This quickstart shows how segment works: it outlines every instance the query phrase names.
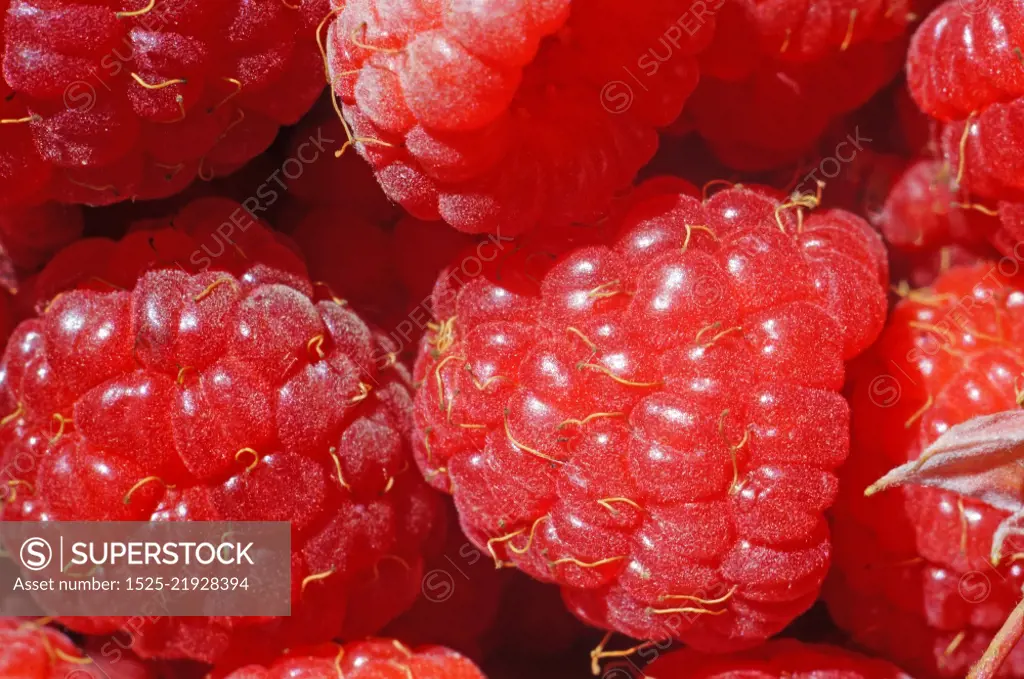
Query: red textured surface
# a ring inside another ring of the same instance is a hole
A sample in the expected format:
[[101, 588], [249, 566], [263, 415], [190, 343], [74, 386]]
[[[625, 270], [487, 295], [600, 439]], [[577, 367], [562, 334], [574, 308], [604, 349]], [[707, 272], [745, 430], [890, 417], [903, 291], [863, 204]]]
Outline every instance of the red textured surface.
[[[921, 110], [947, 123], [942, 139], [943, 155], [956, 170], [956, 183], [976, 195], [999, 197], [1024, 190], [1024, 150], [1018, 137], [1024, 118], [1024, 65], [1018, 46], [1024, 38], [1024, 8], [1012, 0], [995, 0], [969, 4], [967, 12], [962, 2], [947, 0], [921, 26], [914, 36], [907, 59], [908, 86]], [[966, 152], [961, 160], [961, 148]]]
[[[995, 528], [1005, 515], [972, 500], [939, 490], [916, 487], [893, 489], [865, 499], [862, 490], [891, 468], [914, 458], [945, 430], [974, 416], [1016, 408], [1015, 394], [1024, 366], [1024, 296], [1019, 283], [1000, 277], [997, 260], [945, 272], [930, 289], [915, 291], [895, 307], [888, 328], [873, 349], [851, 368], [852, 452], [843, 472], [843, 487], [834, 512], [835, 567], [826, 598], [837, 623], [852, 634], [854, 641], [905, 666], [918, 677], [960, 677], [976, 661], [1018, 600], [1024, 579], [1024, 568], [1007, 557], [998, 569], [987, 561]], [[1024, 678], [1024, 646], [1017, 647], [999, 676]], [[1003, 272], [1012, 273], [1014, 260], [1002, 260]]]
[[955, 189], [954, 171], [946, 161], [934, 159], [920, 159], [908, 165], [892, 186], [882, 209], [872, 221], [879, 228], [892, 250], [895, 268], [915, 286], [930, 285], [938, 273], [958, 264], [972, 264], [981, 259], [996, 257], [998, 253], [1011, 258], [1021, 255], [1020, 243], [1024, 242], [1024, 202], [1007, 200], [974, 202]]
[[[143, 664], [119, 650], [104, 655], [94, 648], [87, 654], [76, 647], [74, 643], [58, 630], [48, 627], [41, 627], [31, 621], [3, 618], [0, 622], [0, 676], [12, 679], [152, 679], [153, 675]], [[117, 656], [115, 661], [111, 662], [115, 652]]]
[[951, 186], [952, 179], [950, 167], [942, 161], [924, 159], [910, 164], [891, 188], [877, 222], [888, 243], [901, 251], [924, 251], [955, 243], [969, 246], [984, 242], [999, 226], [999, 219], [967, 206], [971, 204], [960, 200]]
[[912, 679], [897, 667], [887, 662], [871, 658], [834, 646], [803, 643], [786, 639], [772, 642], [753, 650], [727, 657], [701, 655], [688, 649], [666, 654], [650, 665], [650, 671], [660, 679]]
[[40, 268], [56, 252], [82, 235], [83, 221], [80, 207], [47, 204], [38, 207], [0, 211], [0, 244], [18, 271], [31, 272]]
[[[215, 660], [261, 649], [371, 634], [412, 603], [419, 592], [423, 550], [436, 520], [437, 498], [412, 469], [408, 442], [412, 407], [408, 372], [383, 360], [375, 334], [353, 313], [313, 289], [300, 258], [261, 225], [251, 224], [228, 245], [217, 230], [239, 206], [220, 198], [191, 203], [174, 220], [176, 229], [136, 230], [121, 241], [86, 239], [62, 251], [39, 276], [35, 292], [43, 314], [18, 326], [7, 348], [0, 373], [0, 411], [11, 415], [0, 429], [0, 450], [6, 470], [16, 469], [18, 485], [7, 487], [3, 520], [290, 520], [292, 524], [293, 601], [291, 618], [148, 618], [132, 644], [139, 656]], [[106, 618], [67, 619], [71, 628], [88, 633], [112, 633], [124, 621]], [[27, 453], [34, 463], [27, 472], [12, 462]], [[307, 575], [331, 573], [301, 589]], [[158, 477], [139, 487], [124, 501], [135, 483], [149, 477]], [[249, 470], [253, 457], [242, 449], [255, 449], [260, 461]]]
[[972, 112], [979, 111], [993, 104], [1012, 101], [1024, 94], [1024, 67], [1014, 54], [1014, 47], [1024, 40], [1023, 8], [1012, 0], [990, 0], [968, 5], [954, 1], [945, 2], [923, 21], [913, 38], [907, 61], [908, 86], [915, 101], [925, 113], [944, 121], [963, 120]]
[[722, 0], [715, 14], [717, 26], [713, 43], [700, 59], [701, 81], [685, 113], [723, 162], [740, 170], [753, 171], [782, 166], [795, 161], [808, 152], [833, 119], [860, 106], [899, 72], [905, 53], [906, 35], [916, 13], [929, 3], [904, 2], [880, 3], [866, 0], [814, 2], [799, 0]]
[[[845, 459], [847, 406], [838, 392], [844, 380], [843, 361], [863, 351], [880, 331], [885, 315], [886, 264], [881, 240], [862, 219], [840, 211], [812, 212], [799, 221], [795, 207], [781, 207], [779, 195], [764, 188], [723, 190], [704, 202], [685, 194], [659, 193], [643, 185], [613, 237], [579, 228], [566, 235], [526, 239], [461, 288], [443, 276], [433, 295], [437, 320], [417, 361], [416, 458], [430, 482], [453, 493], [463, 526], [477, 546], [545, 581], [558, 582], [571, 609], [589, 623], [640, 638], [678, 637], [695, 647], [718, 651], [757, 644], [778, 631], [814, 601], [829, 562], [829, 538], [822, 512], [831, 504], [838, 484], [832, 471]], [[654, 610], [703, 606], [705, 613], [674, 615]]]
[[[443, 219], [461, 231], [515, 234], [540, 226], [592, 221], [603, 213], [615, 191], [624, 188], [657, 148], [656, 128], [673, 122], [698, 81], [696, 55], [712, 38], [714, 16], [691, 32], [675, 22], [692, 11], [693, 0], [590, 1], [492, 0], [448, 4], [412, 2], [399, 9], [378, 0], [334, 0], [340, 14], [329, 30], [329, 71], [354, 135], [367, 141], [356, 146], [372, 165], [386, 193], [419, 219]], [[635, 71], [636, 82], [623, 73], [623, 67]]]
[[420, 648], [413, 651], [398, 641], [370, 640], [338, 646], [334, 645], [295, 651], [265, 667], [247, 666], [229, 674], [223, 679], [335, 679], [342, 677], [349, 679], [486, 679], [479, 669], [468, 659], [451, 650], [436, 646]]
[[0, 82], [0, 120], [19, 121], [0, 125], [0, 206], [40, 203], [46, 200], [97, 205], [139, 198], [162, 198], [184, 189], [197, 175], [206, 178], [230, 172], [268, 148], [281, 125], [296, 123], [323, 90], [322, 60], [314, 39], [315, 26], [329, 12], [327, 0], [303, 0], [292, 5], [275, 0], [204, 2], [200, 0], [162, 0], [151, 5], [145, 0], [111, 0], [107, 2], [10, 0], [10, 10], [0, 13], [3, 66]]

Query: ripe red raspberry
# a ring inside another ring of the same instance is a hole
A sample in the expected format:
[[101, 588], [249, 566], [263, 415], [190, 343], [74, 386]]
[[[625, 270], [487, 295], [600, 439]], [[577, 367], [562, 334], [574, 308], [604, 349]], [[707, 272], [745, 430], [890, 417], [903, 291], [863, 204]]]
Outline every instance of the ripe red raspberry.
[[[40, 275], [36, 287], [43, 313], [17, 327], [0, 366], [0, 411], [6, 414], [0, 434], [5, 490], [4, 520], [243, 520], [292, 522], [293, 601], [291, 618], [162, 618], [129, 635], [139, 656], [190, 658], [208, 662], [264, 648], [371, 634], [412, 603], [420, 589], [423, 546], [431, 535], [438, 499], [411, 467], [409, 444], [412, 408], [408, 373], [398, 364], [378, 360], [379, 342], [359, 317], [313, 286], [299, 257], [263, 226], [252, 221], [225, 242], [231, 217], [247, 214], [235, 203], [211, 198], [191, 204], [174, 218], [175, 228], [134, 231], [120, 241], [85, 239], [62, 251]], [[72, 629], [93, 634], [114, 633], [125, 621], [111, 618], [75, 618], [65, 621]]]
[[936, 274], [958, 264], [973, 264], [979, 260], [997, 256], [996, 250], [1009, 257], [1021, 256], [1020, 244], [1024, 238], [1024, 203], [1004, 200], [992, 201], [992, 206], [971, 202], [958, 196], [953, 185], [952, 171], [948, 162], [940, 160], [921, 159], [909, 165], [891, 188], [882, 211], [874, 221], [892, 247], [894, 266], [914, 286], [930, 285]]
[[839, 647], [820, 644], [808, 644], [792, 639], [784, 639], [771, 642], [755, 649], [729, 656], [708, 656], [686, 649], [666, 654], [651, 664], [650, 668], [659, 679], [788, 679], [912, 679], [897, 667], [885, 661], [867, 657]]
[[82, 235], [83, 223], [81, 209], [73, 206], [64, 206], [51, 203], [36, 207], [11, 210], [0, 210], [0, 243], [4, 252], [11, 260], [16, 270], [22, 273], [34, 272], [49, 260], [56, 252]]
[[791, 163], [810, 150], [832, 120], [862, 105], [900, 71], [905, 51], [905, 35], [921, 3], [900, 0], [884, 6], [875, 2], [818, 2], [734, 0], [719, 0], [716, 15], [718, 25], [712, 45], [700, 56], [701, 81], [686, 111], [699, 133], [708, 140], [723, 163], [742, 170], [761, 170]]
[[908, 83], [912, 96], [924, 112], [947, 123], [942, 138], [943, 154], [955, 171], [955, 186], [965, 188], [975, 195], [1001, 197], [1024, 191], [1024, 149], [1016, 138], [1024, 111], [1024, 62], [1019, 45], [1024, 34], [1024, 7], [1013, 0], [994, 0], [965, 4], [958, 0], [946, 0], [921, 26], [915, 34], [907, 58]]
[[295, 123], [323, 89], [322, 61], [314, 38], [315, 26], [328, 12], [327, 0], [302, 0], [291, 4], [277, 0], [202, 2], [195, 0], [126, 0], [99, 4], [76, 0], [6, 0], [0, 21], [3, 67], [0, 82], [0, 206], [38, 203], [50, 199], [66, 203], [105, 204], [131, 199], [165, 197], [184, 189], [197, 175], [204, 178], [229, 173], [268, 148], [281, 125]]
[[15, 679], [150, 679], [154, 676], [142, 663], [128, 656], [121, 655], [116, 663], [110, 664], [107, 658], [97, 653], [84, 654], [69, 638], [56, 629], [39, 625], [34, 622], [8, 618], [0, 618], [0, 676]]
[[1021, 24], [1022, 8], [1011, 0], [989, 0], [970, 4], [946, 1], [924, 20], [913, 37], [907, 60], [907, 76], [910, 93], [923, 112], [944, 121], [961, 120], [993, 104], [1010, 101], [1024, 95], [1024, 75], [1013, 48], [1024, 35], [1024, 28]]
[[600, 216], [616, 191], [627, 186], [657, 148], [656, 128], [672, 123], [699, 79], [695, 55], [708, 44], [715, 25], [713, 15], [692, 31], [676, 23], [702, 0], [643, 0], [639, 5], [610, 0], [573, 1], [505, 0], [424, 4], [398, 12], [379, 0], [333, 0], [339, 14], [329, 31], [328, 58], [331, 78], [357, 149], [371, 163], [385, 192], [415, 216], [427, 220], [442, 219], [462, 231], [516, 234], [537, 226], [590, 221]]
[[885, 320], [887, 274], [882, 240], [861, 218], [838, 210], [813, 214], [764, 187], [726, 189], [703, 201], [681, 193], [658, 193], [643, 185], [614, 234], [583, 228], [537, 234], [510, 245], [483, 274], [459, 285], [443, 274], [434, 292], [435, 324], [417, 361], [416, 454], [424, 474], [437, 487], [453, 493], [466, 534], [503, 565], [515, 565], [541, 580], [558, 583], [571, 610], [595, 626], [647, 639], [679, 638], [696, 648], [719, 651], [756, 644], [777, 632], [814, 601], [829, 562], [829, 538], [823, 512], [831, 504], [837, 483], [832, 472], [847, 455], [846, 403], [840, 395], [845, 361], [869, 346]]
[[[917, 458], [924, 448], [952, 426], [976, 416], [1016, 408], [1024, 359], [1020, 279], [1005, 279], [999, 272], [1013, 274], [1020, 261], [1006, 258], [944, 272], [930, 289], [912, 291], [895, 307], [886, 330], [874, 347], [851, 368], [852, 455], [843, 470], [841, 495], [834, 510], [835, 561], [826, 597], [835, 621], [851, 634], [856, 643], [893, 660], [920, 677], [962, 677], [970, 665], [979, 658], [1020, 597], [1024, 567], [1007, 559], [996, 569], [988, 559], [995, 529], [1006, 515], [975, 501], [938, 489], [907, 486], [864, 498], [864, 490], [891, 468]], [[1018, 646], [999, 676], [1024, 678], [1024, 646]]]
[[214, 674], [225, 679], [291, 679], [299, 676], [305, 679], [391, 679], [407, 678], [422, 679], [487, 679], [471, 661], [451, 650], [437, 646], [424, 647], [413, 651], [397, 640], [383, 640], [375, 639], [347, 644], [343, 646], [331, 645], [296, 650], [265, 666], [251, 665], [237, 670], [227, 675]]
[[921, 159], [909, 165], [893, 185], [887, 196], [881, 213], [876, 220], [888, 243], [900, 251], [925, 251], [956, 243], [967, 245], [982, 243], [998, 228], [998, 220], [990, 215], [972, 208], [970, 204], [959, 201], [951, 185], [952, 179], [950, 168], [944, 161]]

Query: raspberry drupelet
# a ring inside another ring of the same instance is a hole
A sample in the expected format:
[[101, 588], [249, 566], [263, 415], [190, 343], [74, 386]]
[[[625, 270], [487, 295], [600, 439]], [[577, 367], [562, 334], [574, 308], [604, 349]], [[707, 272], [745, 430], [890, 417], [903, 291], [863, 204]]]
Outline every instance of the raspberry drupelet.
[[[40, 273], [34, 289], [41, 314], [17, 326], [0, 365], [0, 453], [5, 471], [3, 520], [288, 521], [292, 523], [292, 616], [288, 618], [148, 618], [141, 633], [132, 634], [133, 650], [142, 657], [183, 658], [212, 662], [265, 649], [371, 634], [410, 605], [420, 592], [423, 549], [434, 533], [439, 498], [416, 473], [409, 443], [413, 407], [408, 371], [381, 354], [377, 337], [358, 316], [310, 282], [301, 259], [272, 232], [252, 220], [225, 240], [231, 218], [246, 214], [235, 202], [208, 198], [188, 205], [173, 220], [174, 228], [134, 229], [123, 240], [85, 239], [65, 249]], [[101, 635], [118, 631], [124, 620], [98, 617], [62, 620], [75, 631]]]
[[372, 639], [343, 645], [329, 645], [295, 650], [265, 666], [249, 665], [226, 675], [214, 673], [216, 679], [292, 679], [298, 677], [308, 679], [487, 679], [470, 660], [451, 650], [440, 646], [429, 646], [412, 650], [397, 640]]
[[[328, 31], [327, 56], [331, 84], [340, 99], [350, 141], [372, 165], [385, 192], [420, 220], [443, 220], [462, 231], [514, 235], [535, 227], [592, 221], [601, 215], [617, 190], [624, 189], [657, 149], [657, 129], [676, 119], [699, 77], [695, 55], [709, 43], [715, 26], [712, 13], [693, 32], [678, 23], [702, 0], [642, 0], [636, 4], [611, 0], [499, 0], [409, 3], [398, 10], [382, 0], [333, 0], [338, 16]], [[623, 67], [632, 68], [640, 82], [624, 83]]]
[[650, 669], [660, 679], [912, 679], [895, 665], [882, 660], [872, 658], [835, 646], [802, 643], [792, 638], [770, 642], [756, 649], [729, 656], [710, 656], [686, 650], [668, 653], [651, 664]]
[[885, 318], [888, 277], [882, 240], [862, 219], [837, 209], [808, 214], [814, 196], [787, 201], [770, 188], [733, 186], [702, 201], [697, 191], [669, 190], [657, 180], [640, 186], [625, 215], [614, 225], [529, 236], [507, 246], [479, 276], [460, 280], [443, 273], [432, 297], [437, 321], [422, 345], [416, 368], [416, 457], [430, 483], [453, 494], [466, 534], [500, 566], [515, 565], [541, 580], [558, 583], [573, 613], [597, 627], [644, 639], [677, 638], [698, 649], [719, 652], [755, 645], [780, 630], [815, 600], [829, 564], [831, 543], [823, 514], [838, 488], [834, 472], [848, 453], [847, 404], [840, 394], [846, 361], [864, 350], [880, 331]]
[[907, 57], [908, 86], [914, 99], [924, 112], [946, 123], [941, 143], [944, 158], [952, 169], [955, 187], [963, 189], [973, 196], [997, 199], [1024, 196], [1024, 150], [1019, 135], [1024, 117], [1024, 61], [1020, 46], [1024, 40], [1024, 7], [1014, 0], [993, 0], [972, 5], [972, 11], [965, 11], [963, 4], [954, 0], [947, 0], [924, 21], [914, 36]]
[[[1012, 273], [1021, 262], [1006, 258], [948, 270], [929, 288], [908, 292], [895, 308], [884, 335], [850, 370], [852, 452], [842, 471], [842, 489], [834, 511], [835, 562], [825, 596], [836, 623], [849, 632], [856, 643], [898, 663], [922, 679], [962, 677], [984, 651], [1019, 599], [1024, 570], [1011, 549], [1005, 550], [999, 566], [993, 566], [989, 558], [996, 529], [1007, 514], [969, 498], [936, 488], [905, 486], [864, 498], [865, 489], [892, 468], [918, 458], [923, 450], [951, 427], [978, 416], [1016, 408], [1020, 401], [1024, 353], [1024, 298], [1019, 279], [1006, 279], [1000, 273]], [[1017, 645], [998, 676], [1024, 678], [1024, 647]]]
[[268, 148], [281, 125], [293, 124], [311, 107], [324, 87], [321, 58], [315, 39], [315, 28], [329, 11], [327, 0], [273, 0], [205, 2], [201, 0], [54, 0], [4, 0], [0, 14], [0, 206], [41, 203], [46, 200], [97, 205], [132, 199], [162, 198], [181, 191], [198, 176], [204, 179], [229, 173]]

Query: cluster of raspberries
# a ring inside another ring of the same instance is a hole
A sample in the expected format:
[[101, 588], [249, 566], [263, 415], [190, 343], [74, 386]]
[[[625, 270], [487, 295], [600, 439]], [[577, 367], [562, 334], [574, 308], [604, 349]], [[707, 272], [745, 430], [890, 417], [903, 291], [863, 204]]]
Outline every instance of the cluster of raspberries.
[[206, 591], [196, 615], [130, 613], [115, 591], [54, 608], [55, 598], [0, 589], [0, 679], [652, 679], [1024, 679], [1024, 496], [1020, 493], [1024, 416], [1024, 5], [1015, 0], [0, 0], [0, 528], [3, 554], [21, 555], [13, 535], [37, 523], [72, 522], [98, 532], [132, 523], [157, 531], [274, 522], [290, 539], [275, 551], [282, 596], [248, 592], [260, 615], [242, 615], [232, 589]]

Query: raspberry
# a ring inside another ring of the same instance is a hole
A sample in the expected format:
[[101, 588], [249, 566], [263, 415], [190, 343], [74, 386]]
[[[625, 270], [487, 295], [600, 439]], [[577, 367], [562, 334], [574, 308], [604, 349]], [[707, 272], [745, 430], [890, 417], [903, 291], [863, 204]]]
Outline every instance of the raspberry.
[[[891, 187], [904, 170], [907, 164], [903, 158], [895, 154], [879, 153], [866, 149], [857, 152], [834, 178], [823, 177], [822, 204], [828, 207], [838, 207], [865, 217], [873, 225], [877, 225]], [[812, 166], [820, 170], [824, 158]], [[810, 183], [812, 177], [805, 183]]]
[[443, 273], [434, 292], [435, 323], [416, 363], [416, 459], [435, 487], [452, 492], [466, 533], [500, 565], [515, 565], [539, 579], [560, 584], [569, 607], [587, 623], [642, 639], [679, 638], [696, 648], [719, 651], [757, 644], [777, 632], [813, 602], [828, 566], [830, 546], [823, 512], [832, 502], [837, 483], [833, 471], [847, 455], [846, 404], [838, 392], [843, 382], [844, 362], [868, 346], [884, 324], [887, 274], [882, 241], [862, 219], [839, 210], [804, 216], [812, 197], [789, 203], [766, 187], [725, 189], [703, 202], [691, 195], [660, 192], [642, 185], [618, 227], [618, 237], [591, 228], [536, 234], [508, 247], [482, 275], [458, 285]]
[[83, 228], [83, 220], [80, 208], [53, 204], [23, 209], [0, 211], [0, 244], [19, 272], [26, 273], [36, 271], [60, 249], [81, 236]]
[[121, 654], [114, 663], [110, 663], [108, 658], [97, 653], [83, 654], [68, 637], [55, 629], [28, 622], [7, 618], [0, 618], [0, 676], [16, 679], [106, 679], [113, 677], [120, 679], [150, 679], [154, 676], [146, 667], [132, 657]]
[[755, 649], [727, 657], [702, 655], [691, 650], [683, 650], [669, 653], [657, 659], [650, 667], [660, 679], [739, 679], [748, 677], [760, 679], [912, 679], [897, 667], [887, 662], [871, 658], [834, 646], [803, 643], [790, 638], [771, 642]]
[[956, 2], [946, 1], [924, 20], [912, 39], [907, 60], [907, 75], [909, 91], [923, 112], [944, 121], [961, 120], [991, 105], [1016, 99], [1024, 94], [1024, 74], [1011, 48], [1023, 38], [1021, 6], [1011, 0], [991, 0], [971, 7], [970, 12]]
[[914, 286], [930, 285], [937, 273], [957, 264], [970, 264], [996, 255], [993, 247], [1007, 257], [1016, 257], [1018, 245], [1024, 237], [1024, 203], [1004, 200], [995, 202], [993, 207], [960, 199], [955, 192], [949, 164], [945, 161], [922, 159], [908, 166], [893, 186], [878, 217], [874, 220], [893, 249], [891, 254], [904, 275]]
[[948, 0], [923, 22], [913, 38], [907, 58], [908, 83], [912, 96], [924, 112], [948, 123], [942, 135], [943, 155], [956, 170], [954, 184], [980, 196], [1001, 197], [1024, 190], [1022, 149], [1017, 137], [1024, 111], [1024, 76], [1018, 44], [1021, 40], [1021, 27], [1024, 23], [1024, 8], [1012, 0], [994, 0], [978, 4], [968, 11], [957, 0]]
[[[860, 645], [895, 661], [921, 677], [961, 677], [981, 655], [1020, 597], [1024, 567], [1007, 559], [997, 569], [988, 561], [995, 529], [1006, 515], [977, 501], [937, 489], [912, 486], [895, 488], [865, 499], [863, 490], [891, 468], [917, 458], [924, 448], [952, 426], [976, 416], [1015, 408], [1023, 364], [1020, 302], [1024, 297], [1019, 281], [1005, 278], [1013, 259], [948, 270], [930, 288], [911, 292], [895, 307], [884, 335], [850, 371], [852, 455], [843, 470], [841, 494], [834, 511], [835, 562], [826, 598], [834, 618]], [[1024, 677], [1024, 646], [1017, 647], [999, 676]]]
[[877, 221], [886, 240], [894, 247], [902, 251], [932, 250], [954, 243], [973, 245], [984, 241], [998, 226], [998, 221], [989, 215], [974, 209], [968, 204], [958, 201], [952, 188], [949, 167], [943, 161], [922, 159], [908, 166], [892, 187]]
[[343, 646], [329, 645], [293, 651], [265, 667], [250, 665], [228, 674], [224, 679], [289, 679], [300, 676], [304, 679], [392, 679], [399, 677], [412, 677], [416, 679], [486, 679], [479, 669], [469, 660], [455, 652], [439, 646], [420, 648], [414, 652], [397, 640], [375, 640], [347, 644]]
[[[359, 317], [313, 288], [300, 259], [263, 226], [252, 221], [237, 235], [224, 228], [245, 211], [228, 200], [210, 199], [193, 202], [174, 218], [175, 229], [135, 230], [120, 241], [85, 239], [60, 252], [40, 275], [36, 287], [42, 314], [17, 326], [0, 370], [0, 411], [7, 413], [0, 431], [0, 456], [8, 475], [3, 520], [239, 520], [292, 522], [293, 601], [291, 618], [162, 618], [131, 634], [134, 650], [142, 657], [189, 658], [207, 662], [283, 646], [372, 633], [411, 604], [419, 592], [423, 552], [437, 511], [437, 497], [410, 467], [408, 437], [413, 412], [408, 375], [401, 366], [374, 361], [380, 343]], [[73, 618], [64, 622], [74, 630], [92, 634], [114, 633], [125, 621], [108, 618]]]
[[701, 81], [686, 111], [699, 133], [707, 139], [723, 163], [742, 170], [762, 170], [794, 162], [809, 150], [833, 119], [862, 105], [899, 72], [905, 52], [905, 33], [916, 9], [906, 2], [897, 2], [886, 8], [875, 2], [819, 2], [732, 0], [719, 2], [714, 42], [700, 58]]
[[38, 203], [51, 199], [66, 203], [107, 204], [127, 199], [166, 197], [185, 188], [197, 175], [206, 178], [233, 171], [271, 145], [279, 126], [295, 123], [322, 91], [321, 58], [314, 40], [314, 27], [328, 12], [326, 0], [231, 2], [204, 3], [193, 0], [126, 0], [99, 4], [76, 0], [9, 0], [0, 14], [4, 73], [0, 86], [0, 136], [0, 206]]
[[80, 209], [76, 207], [47, 204], [37, 207], [8, 210], [0, 210], [0, 285], [4, 290], [0, 294], [0, 342], [5, 342], [14, 326], [17, 315], [17, 304], [22, 299], [10, 297], [22, 289], [22, 279], [38, 269], [59, 249], [81, 235], [83, 222]]
[[934, 250], [915, 252], [900, 252], [892, 250], [891, 264], [893, 281], [899, 280], [898, 291], [902, 293], [913, 289], [932, 285], [936, 279], [951, 268], [958, 266], [971, 266], [989, 260], [996, 254], [989, 248], [970, 248], [953, 244]]
[[[385, 192], [420, 220], [444, 220], [461, 231], [517, 234], [534, 227], [592, 221], [601, 215], [616, 190], [626, 187], [657, 147], [656, 128], [672, 123], [699, 79], [695, 55], [708, 44], [714, 25], [713, 15], [690, 33], [675, 23], [701, 0], [644, 0], [638, 7], [611, 0], [543, 2], [539, 0], [429, 3], [398, 12], [381, 0], [333, 0], [339, 13], [328, 34], [328, 61], [332, 83], [343, 104], [349, 140], [372, 165]], [[647, 75], [635, 88], [623, 81], [623, 66], [636, 64]]]

